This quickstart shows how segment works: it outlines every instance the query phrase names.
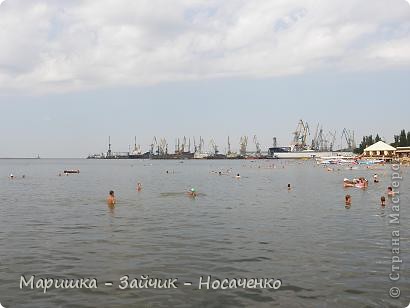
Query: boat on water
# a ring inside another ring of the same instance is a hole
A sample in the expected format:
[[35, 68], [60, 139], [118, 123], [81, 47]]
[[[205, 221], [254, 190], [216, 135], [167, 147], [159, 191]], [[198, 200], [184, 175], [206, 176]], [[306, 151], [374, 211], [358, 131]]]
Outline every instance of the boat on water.
[[342, 159], [352, 159], [352, 152], [339, 152], [321, 151], [317, 151], [309, 149], [305, 149], [301, 150], [290, 146], [288, 147], [275, 147], [269, 148], [268, 153], [268, 158], [279, 159], [319, 159], [326, 160], [324, 159], [332, 160], [336, 160], [340, 161]]
[[64, 170], [64, 174], [79, 174], [80, 172], [80, 170]]
[[[293, 139], [290, 146], [280, 147], [276, 146], [276, 138], [274, 138], [274, 146], [269, 148], [267, 158], [280, 159], [311, 159], [327, 157], [342, 156], [352, 157], [353, 155], [352, 149], [354, 148], [354, 133], [344, 130], [342, 135], [346, 137], [348, 152], [338, 151], [333, 151], [336, 133], [330, 134], [332, 138], [329, 141], [322, 128], [317, 127], [316, 132], [310, 143], [308, 143], [308, 137], [310, 134], [310, 129], [308, 123], [300, 120], [295, 131], [293, 133]], [[340, 157], [336, 159], [340, 161]]]
[[327, 157], [326, 156], [317, 158], [316, 159], [317, 164], [322, 165], [357, 165], [358, 163], [357, 157], [351, 156], [331, 156]]

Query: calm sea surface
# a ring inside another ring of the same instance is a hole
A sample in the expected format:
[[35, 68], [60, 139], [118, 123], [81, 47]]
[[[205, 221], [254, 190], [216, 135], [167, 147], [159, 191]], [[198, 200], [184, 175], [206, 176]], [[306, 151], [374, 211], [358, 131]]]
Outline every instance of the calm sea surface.
[[[311, 161], [224, 161], [72, 160], [0, 160], [0, 303], [5, 307], [311, 307], [406, 307], [410, 300], [409, 204], [410, 168], [402, 169], [400, 222], [401, 278], [397, 283], [390, 282], [392, 230], [399, 228], [388, 223], [392, 204], [389, 199], [385, 210], [380, 207], [380, 198], [392, 181], [390, 165], [371, 171], [362, 166], [359, 170], [347, 170], [341, 166], [339, 171], [330, 172]], [[198, 290], [199, 277], [209, 275], [214, 279], [233, 278], [279, 278], [283, 284], [279, 290]], [[20, 277], [25, 276], [64, 278], [96, 277], [99, 283], [97, 290], [76, 289], [72, 290], [51, 289], [45, 294], [40, 290], [19, 289]], [[179, 282], [193, 282], [192, 286], [179, 285], [179, 289], [150, 289], [118, 290], [119, 279], [125, 275], [138, 279], [142, 275], [160, 278], [179, 278]], [[342, 188], [342, 179], [364, 176], [370, 179], [374, 173], [379, 173], [380, 184], [371, 183], [367, 190]], [[110, 189], [115, 191], [118, 203], [113, 211], [104, 203]], [[399, 286], [403, 294], [400, 299], [390, 299], [389, 288]], [[195, 200], [183, 193], [194, 186], [200, 194]], [[81, 169], [81, 174], [57, 176], [65, 169]], [[352, 207], [345, 210], [343, 197], [348, 193], [352, 195]], [[142, 192], [135, 191], [137, 181], [143, 184]], [[105, 281], [113, 281], [113, 287], [104, 286]], [[228, 174], [220, 176], [211, 171], [221, 171]], [[13, 180], [7, 179], [10, 172], [17, 177]], [[293, 188], [289, 193], [286, 187], [289, 182]], [[241, 179], [235, 179], [236, 172], [241, 174]]]

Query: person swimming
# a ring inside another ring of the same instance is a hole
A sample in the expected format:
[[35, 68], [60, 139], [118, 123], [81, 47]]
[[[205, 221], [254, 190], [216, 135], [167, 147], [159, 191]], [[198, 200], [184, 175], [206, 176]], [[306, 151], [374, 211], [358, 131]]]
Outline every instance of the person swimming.
[[355, 178], [354, 180], [350, 180], [346, 178], [345, 177], [343, 181], [344, 187], [354, 187], [356, 183]]
[[238, 173], [236, 176], [237, 179], [241, 178], [240, 174]]
[[14, 175], [11, 173], [9, 177], [10, 179], [14, 179]]
[[374, 174], [373, 179], [374, 179], [374, 183], [379, 183], [379, 179], [377, 174]]
[[385, 207], [385, 200], [386, 202], [385, 196], [381, 196], [381, 206], [384, 207]]
[[109, 193], [109, 195], [107, 199], [107, 202], [108, 206], [113, 207], [114, 207], [116, 203], [116, 199], [114, 193], [115, 192], [111, 190]]
[[345, 207], [350, 207], [351, 205], [351, 197], [349, 194], [345, 196]]
[[190, 197], [196, 197], [197, 195], [195, 188], [191, 188], [187, 193]]
[[288, 183], [287, 188], [290, 192], [291, 189], [291, 185], [292, 184]]
[[394, 192], [392, 187], [390, 185], [387, 189], [387, 195], [390, 196], [394, 196], [395, 194], [395, 192]]
[[138, 182], [137, 185], [136, 189], [138, 192], [142, 190], [142, 186], [141, 183]]

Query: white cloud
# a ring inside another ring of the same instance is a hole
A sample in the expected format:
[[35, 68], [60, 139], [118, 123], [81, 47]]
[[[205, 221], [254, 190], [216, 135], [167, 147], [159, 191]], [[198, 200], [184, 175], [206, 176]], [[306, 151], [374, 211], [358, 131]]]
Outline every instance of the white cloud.
[[324, 69], [345, 70], [382, 70], [410, 66], [410, 8], [402, 1], [375, 0], [371, 1], [349, 0], [316, 1], [312, 0], [244, 1], [233, 0], [221, 1], [184, 0], [176, 1], [161, 0], [41, 1], [7, 0], [0, 5], [0, 89], [19, 90], [31, 92], [66, 91], [95, 87], [150, 84], [167, 81], [225, 77], [241, 77], [260, 78], [305, 73]]

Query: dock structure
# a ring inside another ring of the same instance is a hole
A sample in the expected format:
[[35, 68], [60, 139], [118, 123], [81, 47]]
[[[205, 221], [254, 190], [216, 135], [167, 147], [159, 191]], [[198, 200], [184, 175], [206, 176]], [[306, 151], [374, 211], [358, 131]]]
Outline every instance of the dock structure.
[[[296, 129], [292, 134], [292, 138], [289, 146], [278, 146], [277, 138], [273, 136], [273, 146], [263, 150], [256, 133], [249, 140], [247, 135], [240, 136], [237, 152], [232, 149], [231, 140], [229, 135], [227, 139], [227, 146], [223, 154], [219, 150], [220, 148], [213, 138], [209, 138], [209, 142], [206, 147], [204, 137], [199, 136], [199, 141], [194, 137], [188, 137], [184, 136], [175, 138], [174, 149], [173, 154], [169, 150], [169, 144], [165, 137], [158, 137], [154, 136], [147, 152], [141, 152], [141, 145], [137, 145], [137, 136], [134, 137], [134, 149], [129, 145], [128, 152], [113, 151], [111, 141], [111, 136], [108, 136], [108, 149], [105, 153], [88, 155], [88, 158], [93, 159], [185, 159], [254, 159], [307, 158], [319, 157], [329, 153], [352, 152], [355, 147], [354, 131], [344, 128], [341, 137], [340, 150], [335, 150], [336, 131], [326, 134], [322, 126], [318, 124], [315, 134], [308, 143], [308, 139], [310, 135], [310, 128], [308, 123], [300, 120], [297, 125]], [[343, 148], [343, 142], [345, 139], [347, 148]], [[248, 140], [254, 143], [249, 145]]]

